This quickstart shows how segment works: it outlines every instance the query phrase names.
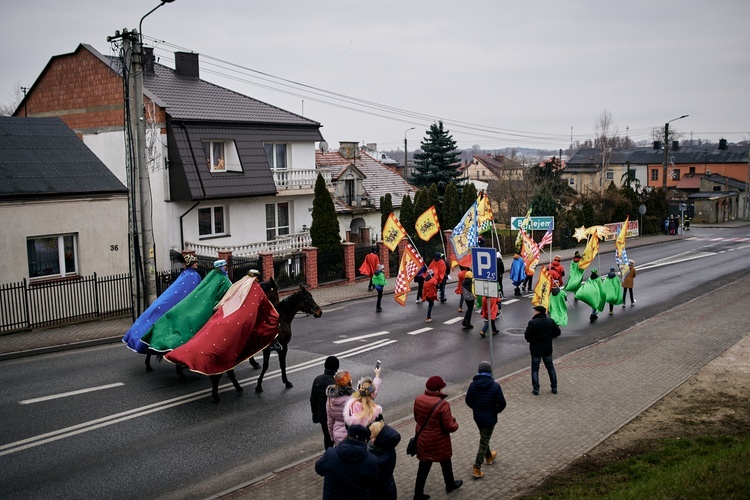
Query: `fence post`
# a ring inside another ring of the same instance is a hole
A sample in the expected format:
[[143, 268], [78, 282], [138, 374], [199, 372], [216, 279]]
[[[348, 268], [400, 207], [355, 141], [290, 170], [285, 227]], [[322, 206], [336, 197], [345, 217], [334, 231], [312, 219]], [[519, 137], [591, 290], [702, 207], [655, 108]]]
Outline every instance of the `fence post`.
[[342, 243], [344, 253], [344, 257], [345, 275], [346, 279], [349, 284], [355, 283], [356, 272], [355, 253], [355, 244], [351, 242]]
[[386, 278], [390, 278], [390, 266], [388, 265], [389, 261], [389, 249], [382, 240], [377, 242], [378, 256], [380, 261], [385, 267], [383, 271]]
[[100, 314], [99, 291], [99, 284], [96, 271], [93, 275], [94, 290], [94, 294], [95, 312], [97, 318], [100, 318]]
[[317, 257], [318, 250], [317, 247], [302, 247], [305, 261], [305, 274], [306, 282], [309, 288], [314, 289], [318, 287]]
[[272, 252], [259, 252], [258, 254], [260, 261], [260, 270], [262, 274], [262, 280], [267, 281], [272, 278], [274, 278], [274, 261]]
[[360, 235], [361, 239], [360, 244], [370, 246], [372, 246], [372, 240], [370, 234], [371, 234], [370, 229], [369, 227], [362, 227], [364, 228], [360, 228]]
[[445, 248], [446, 252], [445, 258], [447, 267], [448, 269], [448, 273], [450, 273], [450, 267], [453, 260], [455, 260], [455, 255], [453, 251], [453, 245], [449, 242], [452, 235], [452, 230], [443, 230], [444, 235], [444, 239], [447, 243]]
[[229, 279], [234, 282], [233, 275], [233, 271], [232, 254], [232, 250], [218, 250], [218, 259], [220, 260], [222, 259], [227, 261], [228, 265], [227, 271]]
[[30, 328], [30, 312], [28, 292], [27, 282], [26, 278], [23, 278], [23, 288], [24, 304], [24, 308], [26, 328]]

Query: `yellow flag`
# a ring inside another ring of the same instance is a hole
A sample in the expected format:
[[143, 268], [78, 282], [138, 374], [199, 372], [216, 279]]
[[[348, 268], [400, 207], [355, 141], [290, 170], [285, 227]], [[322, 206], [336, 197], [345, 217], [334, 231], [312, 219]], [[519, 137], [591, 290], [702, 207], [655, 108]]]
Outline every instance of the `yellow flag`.
[[549, 272], [546, 267], [540, 267], [541, 270], [538, 281], [534, 289], [534, 295], [531, 301], [532, 305], [536, 306], [541, 305], [545, 307], [549, 312], [549, 306], [552, 284]]
[[628, 227], [629, 221], [629, 214], [625, 221], [615, 242], [616, 254], [618, 259], [622, 259], [626, 241]]
[[583, 270], [591, 263], [598, 253], [599, 249], [599, 238], [597, 232], [593, 232], [590, 236], [585, 249], [583, 253], [581, 261], [579, 261], [578, 265], [579, 269]]
[[407, 235], [399, 220], [395, 216], [393, 212], [391, 212], [383, 228], [383, 241], [390, 251], [395, 251], [400, 241]]
[[440, 227], [435, 207], [433, 205], [416, 219], [415, 228], [421, 240], [428, 241], [439, 232]]

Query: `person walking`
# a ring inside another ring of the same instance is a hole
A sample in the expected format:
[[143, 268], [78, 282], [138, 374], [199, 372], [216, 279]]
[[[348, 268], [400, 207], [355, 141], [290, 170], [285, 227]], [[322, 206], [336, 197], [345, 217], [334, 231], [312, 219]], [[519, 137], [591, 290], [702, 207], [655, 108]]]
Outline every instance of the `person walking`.
[[496, 326], [495, 321], [501, 308], [501, 299], [494, 297], [482, 297], [481, 315], [485, 321], [483, 327], [480, 332], [481, 337], [484, 338], [490, 326], [492, 330], [492, 336], [497, 335], [499, 331]]
[[436, 252], [434, 258], [427, 269], [432, 270], [436, 281], [437, 287], [440, 293], [440, 302], [444, 304], [447, 300], [445, 297], [445, 283], [447, 279], [446, 265], [443, 256], [440, 252]]
[[369, 429], [360, 425], [353, 425], [347, 431], [347, 437], [334, 448], [328, 448], [315, 464], [315, 470], [317, 474], [324, 477], [323, 492], [322, 496], [323, 500], [338, 500], [342, 499], [355, 500], [370, 500], [372, 492], [377, 488], [378, 478], [378, 465], [377, 460], [368, 450], [367, 444], [371, 435]]
[[623, 298], [622, 298], [620, 293], [622, 285], [615, 267], [611, 267], [606, 277], [602, 286], [605, 294], [605, 300], [609, 307], [609, 315], [613, 315], [613, 310], [614, 306], [625, 302]]
[[463, 312], [463, 305], [465, 301], [464, 297], [462, 293], [462, 287], [465, 276], [469, 268], [464, 266], [459, 266], [459, 271], [457, 275], [457, 286], [454, 292], [459, 295], [459, 301], [458, 312], [461, 313]]
[[330, 356], [325, 360], [324, 367], [324, 373], [317, 376], [313, 381], [310, 398], [312, 417], [313, 423], [320, 424], [324, 439], [324, 450], [334, 446], [334, 443], [328, 431], [328, 423], [326, 407], [327, 399], [326, 391], [328, 387], [335, 384], [334, 376], [339, 367], [339, 359], [335, 356]]
[[524, 267], [525, 278], [522, 284], [522, 293], [532, 292], [533, 288], [533, 280], [535, 272], [535, 269], [530, 268], [528, 265]]
[[438, 297], [437, 295], [438, 283], [436, 278], [432, 269], [428, 269], [424, 281], [422, 299], [428, 303], [428, 307], [426, 319], [426, 322], [431, 322], [431, 314], [434, 304]]
[[381, 264], [379, 257], [377, 253], [377, 247], [373, 246], [370, 252], [366, 255], [362, 264], [360, 265], [359, 270], [360, 273], [369, 277], [368, 286], [368, 291], [373, 291], [375, 287], [372, 279], [379, 264]]
[[351, 384], [351, 376], [349, 372], [345, 370], [338, 370], [334, 376], [334, 384], [328, 387], [326, 392], [327, 398], [326, 407], [327, 423], [328, 431], [335, 445], [337, 445], [346, 438], [347, 434], [344, 418], [344, 409], [354, 390]]
[[385, 267], [383, 264], [378, 264], [374, 273], [371, 279], [372, 284], [377, 292], [376, 312], [382, 312], [381, 304], [383, 293], [384, 288], [388, 283], [386, 279], [383, 271]]
[[500, 295], [501, 298], [505, 298], [503, 287], [503, 279], [505, 271], [505, 267], [502, 255], [499, 249], [496, 253], [497, 275], [498, 286]]
[[415, 433], [422, 428], [416, 443], [417, 455], [419, 462], [415, 485], [414, 500], [424, 500], [430, 497], [423, 492], [433, 462], [438, 462], [441, 466], [446, 492], [449, 493], [461, 487], [464, 481], [454, 479], [451, 460], [452, 456], [452, 446], [450, 434], [458, 430], [459, 426], [456, 420], [451, 413], [450, 404], [444, 400], [447, 396], [441, 391], [446, 385], [442, 378], [438, 376], [432, 376], [426, 381], [426, 391], [415, 399], [413, 413], [415, 421]]
[[345, 425], [349, 427], [356, 424], [367, 427], [376, 420], [382, 419], [382, 407], [374, 402], [383, 380], [380, 378], [381, 366], [374, 369], [375, 378], [366, 377], [358, 382], [357, 390], [353, 392], [350, 398], [346, 403], [344, 409], [343, 414]]
[[371, 498], [381, 500], [397, 500], [397, 490], [394, 473], [397, 458], [395, 449], [401, 439], [401, 435], [394, 429], [381, 420], [373, 422], [369, 427], [371, 434], [371, 439], [369, 447], [369, 451], [376, 459], [378, 467], [378, 479], [377, 484], [371, 493]]
[[512, 283], [514, 287], [514, 296], [520, 296], [522, 295], [520, 287], [524, 282], [526, 278], [525, 267], [524, 261], [520, 255], [521, 254], [515, 253], [511, 265], [510, 274], [510, 278]]
[[424, 282], [426, 275], [427, 267], [424, 263], [413, 279], [418, 284], [417, 292], [417, 296], [415, 302], [417, 304], [422, 303], [423, 288]]
[[561, 255], [556, 255], [549, 265], [549, 271], [550, 277], [554, 283], [556, 280], [561, 288], [564, 284], [563, 278], [565, 275], [565, 271], [563, 266], [561, 263]]
[[628, 272], [624, 277], [622, 281], [623, 292], [622, 303], [622, 308], [626, 307], [625, 301], [627, 293], [629, 292], [630, 298], [631, 306], [634, 306], [636, 301], [633, 296], [633, 291], [634, 279], [636, 276], [635, 260], [629, 260], [628, 265]]
[[532, 363], [531, 368], [531, 374], [533, 394], [538, 396], [540, 387], [539, 380], [539, 372], [540, 362], [543, 361], [549, 375], [551, 387], [551, 391], [554, 395], [558, 393], [558, 382], [552, 356], [553, 351], [552, 346], [552, 339], [562, 334], [559, 326], [550, 318], [546, 316], [546, 308], [543, 306], [536, 306], [532, 309], [536, 311], [535, 316], [529, 321], [524, 335], [526, 340], [530, 345], [530, 351]]
[[481, 469], [483, 461], [492, 466], [497, 456], [497, 451], [490, 449], [490, 440], [498, 420], [498, 415], [506, 408], [506, 402], [501, 387], [494, 379], [492, 375], [492, 365], [486, 361], [482, 361], [478, 366], [478, 371], [470, 384], [465, 397], [466, 404], [472, 409], [473, 417], [480, 434], [479, 446], [473, 469], [473, 478], [478, 479], [483, 477], [484, 473]]
[[472, 329], [471, 318], [473, 311], [476, 297], [474, 293], [473, 284], [473, 273], [470, 271], [466, 271], [462, 284], [462, 290], [461, 288], [462, 297], [466, 304], [466, 311], [462, 323], [463, 329]]

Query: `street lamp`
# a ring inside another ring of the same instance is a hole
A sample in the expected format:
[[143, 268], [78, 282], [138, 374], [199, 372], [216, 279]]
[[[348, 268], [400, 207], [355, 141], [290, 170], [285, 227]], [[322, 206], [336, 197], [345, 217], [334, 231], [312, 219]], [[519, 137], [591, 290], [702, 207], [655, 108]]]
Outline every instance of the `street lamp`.
[[412, 127], [404, 131], [404, 166], [403, 175], [404, 179], [408, 181], [409, 175], [408, 177], [407, 167], [408, 160], [407, 137], [407, 132], [416, 128]]
[[142, 42], [142, 23], [144, 19], [156, 10], [161, 7], [165, 4], [174, 2], [174, 0], [162, 0], [160, 4], [154, 8], [142, 17], [139, 23], [139, 27], [138, 32], [140, 38], [141, 44]]
[[664, 132], [664, 141], [665, 145], [664, 150], [663, 173], [662, 187], [665, 188], [667, 187], [667, 172], [668, 164], [669, 142], [669, 123], [688, 117], [690, 115], [683, 115], [665, 123]]

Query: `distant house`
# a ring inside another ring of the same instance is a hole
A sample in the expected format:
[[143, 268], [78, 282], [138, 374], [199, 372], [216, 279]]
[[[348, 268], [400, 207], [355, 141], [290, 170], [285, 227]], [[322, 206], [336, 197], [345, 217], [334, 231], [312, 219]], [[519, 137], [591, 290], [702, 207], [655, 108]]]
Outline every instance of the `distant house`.
[[5, 283], [28, 279], [31, 283], [73, 278], [96, 273], [104, 276], [129, 273], [127, 189], [107, 167], [76, 135], [60, 118], [0, 117], [0, 224], [2, 235], [0, 239], [0, 282]]
[[585, 193], [590, 191], [599, 192], [605, 189], [612, 183], [619, 187], [623, 185], [625, 180], [629, 175], [632, 180], [630, 185], [634, 188], [647, 186], [647, 166], [634, 156], [636, 150], [628, 149], [609, 151], [607, 161], [602, 162], [602, 150], [595, 148], [582, 148], [566, 161], [560, 176], [568, 185], [572, 189], [580, 193]]
[[394, 210], [397, 216], [404, 196], [408, 195], [413, 199], [417, 189], [404, 180], [396, 170], [384, 164], [368, 154], [365, 149], [359, 150], [357, 142], [341, 142], [338, 151], [316, 151], [316, 169], [329, 171], [333, 188], [334, 202], [340, 227], [340, 232], [344, 239], [360, 245], [370, 245], [381, 238], [381, 227], [380, 198], [390, 192]]
[[[148, 51], [144, 75], [144, 94], [147, 128], [147, 147], [153, 208], [153, 222], [158, 270], [168, 268], [170, 251], [188, 249], [202, 255], [215, 257], [220, 249], [232, 250], [237, 255], [253, 255], [265, 250], [289, 250], [292, 245], [309, 245], [309, 234], [303, 230], [311, 224], [311, 208], [317, 171], [315, 167], [315, 143], [322, 140], [320, 123], [210, 83], [200, 78], [199, 54], [176, 52], [174, 69], [154, 62]], [[74, 52], [52, 57], [17, 109], [16, 116], [58, 116], [76, 132], [122, 183], [126, 184], [126, 150], [124, 138], [124, 112], [123, 83], [120, 58], [102, 55], [89, 45], [81, 44]]]
[[746, 212], [746, 191], [747, 187], [746, 183], [720, 175], [711, 174], [700, 176], [699, 191], [688, 195], [688, 204], [694, 222], [705, 223], [715, 223], [728, 221], [743, 217]]

